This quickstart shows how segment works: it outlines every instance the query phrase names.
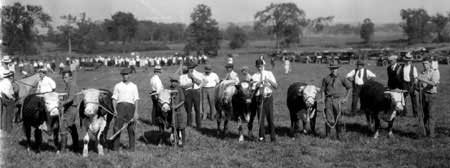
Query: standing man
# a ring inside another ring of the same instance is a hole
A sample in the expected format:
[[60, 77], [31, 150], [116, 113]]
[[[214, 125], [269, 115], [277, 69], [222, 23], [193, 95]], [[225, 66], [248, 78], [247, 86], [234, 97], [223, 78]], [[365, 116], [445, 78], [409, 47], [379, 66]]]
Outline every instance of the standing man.
[[[0, 75], [4, 76], [2, 75], [8, 73], [9, 73], [9, 67], [10, 67], [9, 65], [12, 61], [10, 57], [7, 55], [6, 55], [1, 59], [0, 70]], [[1, 81], [1, 77], [0, 79]]]
[[[411, 100], [413, 116], [417, 117], [418, 112], [417, 111], [417, 103], [418, 105], [417, 97], [415, 89], [415, 85], [417, 81], [418, 73], [417, 68], [413, 65], [412, 64], [413, 57], [412, 57], [411, 53], [408, 52], [404, 58], [403, 58], [406, 62], [401, 69], [400, 74], [402, 81], [402, 87], [401, 89], [405, 90], [409, 93], [405, 93], [405, 101], [407, 100], [408, 94]], [[407, 112], [406, 107], [402, 115], [406, 115]]]
[[78, 112], [78, 105], [80, 101], [76, 94], [80, 91], [79, 88], [73, 78], [72, 72], [68, 71], [62, 72], [64, 84], [64, 92], [68, 94], [63, 98], [62, 104], [64, 111], [62, 115], [61, 114], [62, 119], [60, 136], [61, 134], [61, 150], [64, 151], [66, 150], [67, 141], [67, 137], [70, 133], [72, 140], [72, 150], [78, 149], [78, 134], [77, 130], [76, 123], [79, 119]]
[[156, 65], [154, 68], [154, 75], [151, 77], [150, 82], [151, 93], [152, 95], [151, 97], [153, 106], [152, 110], [151, 119], [152, 123], [155, 123], [156, 121], [156, 114], [159, 114], [160, 110], [161, 110], [159, 105], [158, 104], [158, 95], [160, 91], [164, 89], [162, 82], [159, 76], [161, 73], [161, 69], [162, 69], [160, 65]]
[[12, 78], [15, 74], [11, 71], [7, 71], [6, 73], [1, 74], [2, 79], [0, 79], [0, 102], [1, 120], [0, 129], [8, 133], [11, 133], [13, 125], [14, 110], [15, 106], [15, 101], [14, 92], [12, 84]]
[[226, 75], [224, 79], [222, 80], [230, 80], [234, 81], [234, 82], [236, 86], [239, 82], [239, 77], [237, 73], [233, 71], [234, 65], [232, 64], [227, 64], [225, 65], [226, 71]]
[[387, 67], [387, 71], [388, 79], [387, 85], [390, 90], [396, 89], [400, 89], [401, 87], [401, 82], [399, 78], [399, 72], [401, 67], [397, 62], [397, 56], [395, 55], [393, 55], [388, 58], [389, 60], [389, 64], [391, 64]]
[[[275, 130], [273, 119], [273, 96], [272, 94], [274, 89], [278, 87], [276, 80], [272, 72], [265, 70], [264, 63], [262, 59], [257, 59], [255, 65], [258, 70], [254, 75], [253, 73], [252, 79], [255, 83], [255, 85], [258, 89], [255, 95], [258, 103], [258, 108], [259, 124], [259, 136], [258, 141], [265, 141], [265, 123], [264, 118], [266, 118], [268, 123], [268, 127], [270, 131], [271, 141], [274, 142], [276, 141]], [[249, 132], [251, 132], [251, 127], [249, 124]], [[252, 121], [254, 119], [249, 119]]]
[[358, 60], [357, 63], [356, 69], [353, 70], [349, 72], [346, 76], [350, 81], [352, 81], [353, 86], [352, 95], [352, 106], [351, 113], [355, 115], [358, 111], [358, 103], [360, 95], [360, 92], [362, 87], [366, 81], [376, 77], [376, 75], [368, 69], [364, 68], [365, 64], [362, 60]]
[[422, 63], [423, 63], [424, 70], [418, 77], [419, 84], [418, 87], [420, 87], [419, 92], [420, 90], [421, 103], [422, 111], [419, 115], [419, 122], [424, 124], [424, 134], [429, 137], [435, 137], [434, 129], [435, 123], [434, 118], [431, 111], [433, 106], [434, 106], [434, 102], [436, 98], [437, 89], [437, 85], [438, 85], [440, 80], [440, 76], [438, 72], [432, 68], [431, 63], [432, 62], [430, 58], [425, 58]]
[[184, 74], [180, 76], [180, 86], [186, 91], [185, 94], [185, 106], [187, 114], [187, 124], [188, 126], [192, 126], [192, 108], [194, 105], [195, 113], [196, 126], [199, 130], [201, 127], [200, 104], [200, 84], [202, 83], [202, 79], [203, 75], [199, 72], [195, 70], [196, 64], [192, 62], [189, 62], [187, 66], [187, 70], [186, 72], [186, 67], [183, 67], [183, 72]]
[[247, 66], [243, 66], [241, 69], [240, 78], [239, 76], [240, 81], [245, 81], [250, 82], [252, 79], [252, 77], [250, 73], [249, 72], [249, 67]]
[[[330, 74], [323, 78], [322, 83], [321, 90], [323, 93], [325, 105], [325, 109], [324, 110], [326, 114], [326, 121], [325, 125], [326, 129], [326, 136], [330, 135], [331, 127], [327, 123], [335, 124], [336, 134], [336, 138], [339, 139], [339, 134], [341, 130], [341, 125], [338, 117], [341, 110], [341, 105], [346, 103], [350, 94], [351, 84], [348, 80], [340, 76], [338, 72], [339, 65], [333, 63], [329, 65]], [[320, 95], [322, 96], [322, 92]], [[330, 121], [331, 118], [331, 123]]]
[[45, 68], [41, 68], [39, 71], [40, 80], [39, 81], [37, 85], [37, 88], [36, 93], [43, 93], [54, 92], [56, 88], [56, 84], [54, 80], [47, 76], [47, 70]]
[[[212, 69], [211, 65], [206, 65], [205, 67], [205, 71], [203, 81], [204, 85], [202, 89], [204, 97], [203, 100], [206, 100], [210, 110], [209, 109], [209, 114], [206, 114], [205, 110], [204, 112], [203, 117], [204, 121], [206, 118], [211, 119], [212, 121], [216, 114], [215, 103], [215, 88], [219, 83], [220, 81], [218, 76], [216, 73], [212, 72], [211, 73]], [[203, 102], [200, 103], [203, 105]]]
[[[138, 118], [138, 105], [139, 95], [137, 86], [133, 82], [129, 81], [129, 75], [132, 71], [128, 68], [123, 68], [120, 73], [122, 76], [122, 81], [114, 86], [113, 95], [112, 97], [113, 101], [114, 112], [117, 117], [114, 123], [113, 129], [115, 134], [123, 127], [127, 127], [128, 136], [129, 140], [129, 150], [134, 152], [135, 148], [135, 123]], [[120, 134], [119, 132], [113, 141], [113, 150], [118, 150], [120, 143]]]
[[172, 125], [173, 129], [172, 132], [176, 135], [174, 136], [178, 136], [178, 146], [182, 147], [185, 143], [186, 137], [185, 131], [186, 125], [186, 113], [183, 112], [181, 107], [183, 106], [185, 98], [184, 96], [184, 92], [183, 90], [179, 85], [178, 77], [176, 76], [170, 76], [170, 80], [171, 84], [169, 88], [172, 90], [176, 90], [178, 92], [172, 93], [173, 100], [172, 98], [172, 106], [174, 114], [173, 115], [175, 118], [172, 119], [175, 125]]

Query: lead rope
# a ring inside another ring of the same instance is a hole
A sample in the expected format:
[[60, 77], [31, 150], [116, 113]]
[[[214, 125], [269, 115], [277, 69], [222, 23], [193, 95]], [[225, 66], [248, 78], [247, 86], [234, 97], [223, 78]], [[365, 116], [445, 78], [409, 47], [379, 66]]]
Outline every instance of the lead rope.
[[[328, 120], [326, 115], [325, 112], [327, 110], [323, 110], [323, 114], [322, 112], [325, 121], [327, 125], [331, 128], [335, 128], [340, 118], [342, 113], [341, 110], [341, 105], [342, 104], [338, 103], [338, 114], [336, 118], [335, 119], [334, 123], [332, 123]], [[334, 98], [333, 101], [335, 101]]]

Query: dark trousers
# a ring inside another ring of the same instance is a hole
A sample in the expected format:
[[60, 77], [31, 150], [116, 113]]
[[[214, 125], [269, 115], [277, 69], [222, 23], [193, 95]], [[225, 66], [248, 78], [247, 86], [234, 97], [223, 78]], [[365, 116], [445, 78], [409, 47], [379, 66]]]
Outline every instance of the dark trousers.
[[[128, 136], [129, 140], [129, 146], [130, 150], [134, 151], [135, 147], [135, 123], [134, 121], [130, 123], [128, 122], [134, 117], [135, 105], [130, 103], [118, 103], [116, 109], [117, 107], [117, 117], [114, 124], [113, 130], [114, 134], [120, 130], [124, 125], [125, 124], [129, 123], [127, 127]], [[113, 150], [118, 150], [120, 145], [120, 132], [115, 138], [113, 141]]]
[[192, 108], [194, 105], [195, 113], [196, 126], [198, 129], [201, 128], [201, 124], [200, 105], [200, 90], [198, 89], [190, 89], [185, 91], [185, 106], [187, 114], [187, 124], [188, 126], [192, 126]]
[[[263, 104], [262, 111], [259, 109], [257, 109], [258, 115], [260, 120], [259, 121], [259, 136], [260, 138], [264, 138], [265, 136], [265, 119], [266, 119], [268, 123], [268, 127], [270, 131], [271, 140], [274, 141], [275, 139], [275, 128], [273, 118], [273, 96], [270, 96], [266, 98], [263, 98]], [[261, 103], [261, 100], [262, 96], [258, 97], [260, 98], [256, 98], [260, 100], [258, 101], [256, 101]], [[256, 107], [259, 108], [260, 108], [260, 104]]]
[[203, 88], [203, 101], [204, 99], [207, 103], [209, 107], [209, 114], [208, 114], [204, 111], [203, 110], [204, 116], [205, 119], [207, 115], [209, 119], [211, 119], [216, 116], [215, 101], [215, 88], [213, 87], [209, 87], [211, 88]]
[[352, 114], [354, 114], [358, 112], [358, 102], [360, 98], [360, 94], [362, 86], [363, 85], [358, 85], [354, 84], [353, 86], [352, 93]]
[[76, 106], [69, 106], [65, 111], [63, 115], [62, 121], [61, 132], [61, 146], [62, 150], [65, 150], [66, 148], [68, 136], [70, 135], [72, 139], [72, 149], [75, 150], [78, 148], [78, 142], [79, 138], [76, 125], [76, 120], [78, 120], [77, 114], [78, 110]]
[[158, 100], [157, 96], [153, 95], [154, 96], [151, 96], [153, 106], [151, 116], [151, 120], [154, 125], [156, 122], [156, 115], [160, 109], [159, 110]]
[[423, 123], [423, 134], [430, 137], [434, 137], [434, 130], [435, 126], [434, 122], [434, 118], [432, 115], [432, 111], [431, 111], [434, 104], [435, 95], [433, 94], [424, 92], [421, 96], [422, 100], [421, 101], [422, 112], [418, 114], [419, 119], [419, 123], [422, 125]]
[[[404, 84], [403, 82], [403, 89], [409, 92], [405, 93], [405, 104], [407, 100], [408, 102], [408, 96], [410, 99], [412, 107], [412, 111], [413, 115], [414, 116], [416, 117], [418, 113], [417, 111], [418, 109], [417, 104], [419, 103], [418, 100], [418, 96], [414, 87], [414, 85], [405, 82]], [[405, 106], [405, 110], [403, 111], [407, 112], [408, 111], [406, 107], [408, 106]]]
[[13, 123], [14, 111], [15, 105], [13, 101], [7, 100], [2, 98], [0, 105], [1, 109], [1, 123], [0, 125], [2, 130], [8, 132], [6, 133], [11, 133], [13, 127]]
[[[339, 134], [341, 131], [341, 124], [339, 120], [337, 118], [340, 110], [342, 110], [339, 104], [340, 97], [326, 97], [325, 102], [325, 112], [326, 116], [325, 120], [330, 124], [335, 124], [333, 123], [337, 122], [335, 126], [336, 132], [336, 138], [339, 138]], [[326, 136], [328, 136], [330, 134], [331, 128], [327, 123], [325, 123], [326, 131]]]

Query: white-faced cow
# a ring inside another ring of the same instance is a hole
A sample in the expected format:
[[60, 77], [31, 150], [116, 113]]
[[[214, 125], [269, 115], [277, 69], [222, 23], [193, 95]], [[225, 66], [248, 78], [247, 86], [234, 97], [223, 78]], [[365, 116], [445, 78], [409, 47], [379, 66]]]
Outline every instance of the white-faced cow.
[[217, 113], [217, 133], [220, 134], [220, 127], [222, 119], [224, 122], [222, 133], [222, 136], [225, 136], [227, 131], [227, 125], [229, 120], [233, 120], [238, 122], [239, 136], [239, 142], [244, 141], [243, 130], [243, 123], [250, 121], [251, 106], [254, 93], [251, 82], [243, 81], [235, 85], [234, 81], [227, 80], [222, 82], [217, 86], [215, 94], [216, 99], [215, 105]]
[[369, 124], [369, 128], [372, 128], [372, 124], [374, 121], [374, 138], [377, 138], [379, 135], [380, 122], [380, 118], [388, 122], [389, 136], [393, 136], [392, 128], [395, 118], [399, 112], [403, 111], [405, 106], [404, 91], [400, 90], [385, 91], [385, 87], [381, 83], [374, 81], [366, 81], [361, 90], [361, 108], [366, 114], [367, 119]]
[[83, 138], [83, 157], [88, 157], [88, 144], [90, 139], [89, 135], [93, 135], [93, 138], [95, 141], [99, 155], [104, 155], [103, 146], [106, 142], [106, 137], [109, 126], [113, 116], [111, 113], [113, 111], [112, 102], [112, 94], [110, 91], [102, 89], [90, 89], [86, 89], [80, 92], [83, 98], [79, 108], [81, 124], [82, 133], [84, 133]]
[[31, 130], [33, 126], [35, 129], [34, 133], [35, 139], [36, 151], [40, 153], [40, 145], [42, 142], [42, 132], [39, 128], [45, 121], [47, 125], [44, 125], [49, 131], [53, 133], [54, 141], [56, 147], [58, 151], [60, 150], [59, 137], [58, 139], [59, 127], [59, 118], [60, 110], [59, 106], [60, 96], [66, 95], [64, 93], [48, 92], [50, 93], [37, 94], [33, 94], [28, 96], [24, 99], [24, 103], [23, 107], [22, 112], [23, 125], [26, 137], [26, 147], [28, 151], [30, 150], [31, 138]]
[[161, 110], [155, 115], [156, 117], [158, 128], [159, 126], [160, 135], [158, 139], [158, 145], [161, 145], [163, 141], [163, 136], [166, 128], [170, 128], [171, 130], [170, 137], [169, 139], [172, 144], [177, 143], [173, 140], [175, 140], [174, 133], [174, 127], [172, 127], [173, 116], [172, 105], [172, 93], [177, 92], [176, 90], [164, 89], [158, 93], [158, 105]]
[[295, 134], [299, 128], [299, 120], [302, 119], [303, 131], [306, 135], [307, 131], [306, 126], [309, 125], [311, 133], [315, 134], [315, 125], [317, 113], [317, 104], [316, 97], [321, 89], [318, 87], [304, 83], [297, 82], [290, 85], [287, 92], [287, 105], [290, 113], [291, 125], [291, 136], [295, 136]]

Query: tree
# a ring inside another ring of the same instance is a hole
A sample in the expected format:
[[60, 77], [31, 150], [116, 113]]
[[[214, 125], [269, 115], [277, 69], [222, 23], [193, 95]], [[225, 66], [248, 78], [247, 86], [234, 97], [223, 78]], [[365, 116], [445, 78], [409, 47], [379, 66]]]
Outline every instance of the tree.
[[[447, 40], [445, 38], [443, 32], [446, 26], [449, 22], [450, 20], [450, 16], [449, 16], [447, 17], [439, 13], [435, 14], [437, 15], [431, 17], [431, 20], [435, 26], [435, 31], [437, 34], [437, 41], [439, 42], [443, 42]], [[450, 15], [450, 13], [448, 14]]]
[[329, 16], [325, 17], [318, 17], [312, 20], [308, 20], [308, 24], [311, 29], [316, 33], [321, 32], [324, 30], [325, 26], [327, 26], [333, 21], [334, 17], [335, 16]]
[[245, 44], [247, 41], [247, 35], [245, 31], [243, 29], [236, 25], [232, 24], [230, 24], [225, 31], [227, 39], [229, 39], [230, 40], [229, 47], [232, 49], [242, 48]]
[[[58, 30], [62, 32], [62, 36], [64, 40], [64, 41], [59, 43], [59, 45], [65, 47], [67, 46], [69, 56], [70, 54], [71, 56], [72, 48], [72, 37], [75, 31], [76, 27], [77, 17], [70, 14], [62, 16], [61, 15], [61, 19], [65, 20], [65, 23], [62, 25], [57, 27]], [[67, 42], [64, 42], [65, 41]]]
[[305, 18], [305, 13], [302, 9], [298, 8], [295, 3], [284, 3], [274, 4], [272, 3], [263, 10], [260, 11], [255, 14], [255, 29], [266, 27], [268, 28], [268, 34], [275, 36], [276, 42], [276, 48], [279, 49], [280, 39], [285, 46], [289, 46], [292, 43], [296, 43], [300, 42], [300, 38], [302, 35], [302, 28], [307, 25], [307, 21]]
[[56, 43], [60, 46], [68, 49], [69, 56], [74, 48], [78, 51], [85, 53], [92, 53], [97, 46], [97, 41], [99, 41], [102, 36], [102, 23], [94, 23], [91, 19], [87, 17], [85, 13], [81, 13], [78, 18], [74, 15], [69, 14], [60, 17], [66, 21], [64, 25], [58, 26], [58, 30], [60, 31], [59, 38], [56, 38]]
[[24, 6], [19, 3], [14, 3], [13, 5], [7, 6], [2, 7], [1, 15], [2, 19], [2, 27], [3, 41], [6, 45], [5, 49], [8, 54], [34, 54], [38, 52], [36, 45], [40, 45], [40, 39], [38, 33], [38, 28], [50, 28], [51, 17], [43, 11], [41, 6], [28, 5]]
[[374, 34], [375, 29], [374, 28], [374, 24], [369, 18], [365, 18], [367, 19], [364, 19], [363, 24], [361, 26], [360, 32], [360, 36], [364, 41], [365, 43], [369, 43], [371, 41]]
[[402, 9], [400, 13], [401, 17], [404, 21], [401, 25], [402, 28], [405, 33], [408, 37], [408, 39], [409, 43], [426, 42], [431, 38], [432, 28], [431, 18], [424, 9]]
[[127, 41], [129, 41], [135, 37], [137, 30], [138, 26], [138, 22], [137, 20], [132, 13], [127, 13], [118, 11], [113, 16], [112, 14], [111, 20], [105, 20], [106, 24], [107, 24], [109, 33], [110, 33], [112, 41], [113, 40], [117, 40], [122, 41], [122, 45], [123, 44]]
[[186, 30], [187, 39], [187, 43], [185, 46], [185, 51], [189, 52], [190, 51], [195, 51], [198, 53], [202, 52], [211, 54], [216, 56], [217, 51], [220, 47], [219, 42], [221, 39], [220, 30], [219, 32], [218, 24], [216, 20], [212, 18], [211, 8], [203, 4], [199, 4], [201, 5], [197, 5], [193, 12], [191, 14], [192, 23], [190, 23]]

